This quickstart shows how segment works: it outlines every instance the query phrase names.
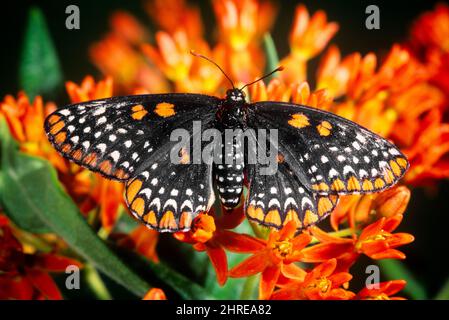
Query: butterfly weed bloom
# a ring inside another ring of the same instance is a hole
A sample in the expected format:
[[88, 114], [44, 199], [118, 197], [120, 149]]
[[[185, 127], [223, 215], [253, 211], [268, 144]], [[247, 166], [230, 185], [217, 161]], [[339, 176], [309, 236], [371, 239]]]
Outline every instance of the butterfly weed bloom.
[[401, 297], [393, 296], [400, 291], [405, 287], [406, 283], [404, 280], [393, 280], [391, 281], [383, 282], [374, 284], [368, 288], [368, 287], [363, 288], [356, 296], [356, 299], [363, 300], [405, 300]]
[[331, 259], [318, 265], [305, 275], [302, 280], [295, 279], [290, 281], [272, 294], [270, 299], [277, 300], [348, 300], [354, 298], [355, 294], [352, 292], [341, 288], [352, 279], [352, 275], [347, 272], [339, 272], [336, 270], [337, 264], [337, 259]]
[[295, 236], [297, 226], [294, 221], [289, 221], [281, 231], [271, 231], [268, 240], [261, 240], [257, 251], [244, 261], [230, 270], [229, 275], [232, 277], [246, 277], [261, 273], [261, 278], [259, 288], [259, 299], [269, 299], [281, 274], [285, 277], [290, 278], [302, 278], [305, 272], [292, 262], [301, 261], [302, 255], [301, 250], [310, 243], [311, 237], [306, 233]]
[[8, 219], [4, 215], [0, 213], [0, 299], [19, 299], [23, 300], [36, 299], [40, 299], [61, 300], [62, 296], [56, 284], [49, 273], [55, 272], [58, 273], [65, 272], [67, 266], [71, 265], [73, 266], [82, 267], [81, 263], [73, 259], [52, 253], [35, 252], [31, 253], [26, 252], [23, 245], [16, 237]]
[[146, 293], [142, 300], [167, 300], [166, 296], [163, 290], [159, 288], [152, 288]]
[[243, 205], [222, 216], [217, 217], [212, 211], [198, 215], [193, 222], [190, 232], [179, 232], [174, 234], [175, 238], [183, 242], [192, 244], [194, 249], [200, 252], [206, 252], [215, 270], [218, 283], [223, 286], [226, 282], [228, 277], [228, 260], [225, 250], [241, 253], [250, 253], [258, 251], [261, 245], [260, 240], [244, 234], [241, 234], [228, 230], [236, 228], [241, 223], [244, 218]]

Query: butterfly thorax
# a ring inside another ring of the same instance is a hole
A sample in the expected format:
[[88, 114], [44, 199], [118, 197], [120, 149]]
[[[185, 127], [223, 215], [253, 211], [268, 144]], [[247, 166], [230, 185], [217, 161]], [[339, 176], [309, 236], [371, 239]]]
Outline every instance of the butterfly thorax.
[[[236, 207], [239, 203], [243, 187], [244, 163], [244, 149], [240, 140], [236, 138], [226, 138], [226, 129], [244, 129], [246, 126], [246, 103], [244, 93], [238, 89], [232, 89], [227, 91], [226, 99], [223, 99], [216, 116], [217, 120], [217, 125], [222, 131], [221, 159], [221, 163], [214, 164], [214, 174], [216, 187], [222, 204], [229, 209]], [[232, 163], [226, 160], [232, 155]]]
[[246, 119], [246, 102], [244, 92], [238, 89], [231, 89], [227, 91], [226, 98], [222, 100], [216, 115], [219, 123], [223, 128], [230, 129], [244, 128]]

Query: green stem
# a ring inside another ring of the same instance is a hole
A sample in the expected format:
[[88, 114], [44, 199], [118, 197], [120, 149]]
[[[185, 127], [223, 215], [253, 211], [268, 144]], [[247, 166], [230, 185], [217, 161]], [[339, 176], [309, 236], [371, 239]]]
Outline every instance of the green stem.
[[259, 276], [255, 275], [247, 278], [244, 283], [242, 292], [240, 298], [240, 300], [255, 300], [254, 293], [257, 283], [258, 277]]
[[111, 300], [112, 298], [109, 292], [99, 274], [97, 270], [90, 264], [85, 264], [84, 267], [85, 278], [87, 283], [89, 284], [90, 288], [99, 300]]
[[[263, 45], [267, 60], [266, 69], [266, 73], [268, 73], [272, 71], [278, 67], [279, 65], [279, 58], [274, 41], [269, 33], [266, 33], [263, 38]], [[266, 79], [269, 81], [274, 78], [277, 74], [274, 74]]]

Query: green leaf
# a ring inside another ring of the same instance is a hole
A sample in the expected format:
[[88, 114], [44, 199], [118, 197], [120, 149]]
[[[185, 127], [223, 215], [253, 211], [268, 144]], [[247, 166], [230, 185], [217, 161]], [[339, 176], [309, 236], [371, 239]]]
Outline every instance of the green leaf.
[[449, 300], [449, 279], [447, 279], [445, 283], [438, 293], [435, 297], [435, 300]]
[[[263, 45], [267, 61], [266, 66], [265, 72], [268, 73], [274, 70], [278, 67], [279, 67], [279, 58], [275, 44], [270, 34], [266, 33], [263, 38]], [[269, 81], [276, 77], [276, 73], [267, 78], [267, 81]]]
[[407, 285], [402, 291], [412, 298], [421, 300], [423, 299], [427, 299], [428, 295], [423, 285], [421, 284], [401, 261], [390, 259], [380, 260], [379, 259], [378, 264], [382, 270], [382, 274], [389, 280], [403, 279], [407, 281]]
[[143, 275], [146, 279], [150, 279], [155, 286], [163, 288], [165, 286], [169, 287], [177, 293], [181, 298], [189, 300], [208, 300], [216, 298], [210, 294], [204, 287], [189, 279], [172, 268], [165, 262], [154, 263], [147, 258], [136, 253], [136, 252], [127, 250], [113, 243], [109, 243], [110, 247], [123, 259], [129, 262], [138, 273]]
[[123, 263], [93, 231], [82, 216], [70, 197], [66, 194], [58, 180], [56, 172], [47, 161], [26, 155], [17, 150], [17, 145], [10, 136], [6, 122], [3, 118], [0, 118], [1, 167], [0, 176], [0, 195], [2, 204], [5, 208], [8, 215], [14, 222], [28, 231], [41, 232], [51, 231], [62, 237], [73, 249], [106, 275], [138, 296], [142, 296], [149, 290], [149, 285]]
[[180, 295], [183, 299], [192, 300], [210, 300], [216, 298], [210, 294], [204, 288], [175, 271], [162, 262], [156, 263], [150, 262], [152, 261], [147, 261], [150, 268], [155, 274], [158, 278], [162, 280]]
[[33, 7], [29, 10], [29, 13], [25, 35], [24, 37], [19, 70], [19, 79], [20, 85], [25, 91], [31, 99], [38, 94], [45, 94], [53, 91], [59, 87], [62, 83], [62, 74], [60, 64], [43, 15], [40, 9]]

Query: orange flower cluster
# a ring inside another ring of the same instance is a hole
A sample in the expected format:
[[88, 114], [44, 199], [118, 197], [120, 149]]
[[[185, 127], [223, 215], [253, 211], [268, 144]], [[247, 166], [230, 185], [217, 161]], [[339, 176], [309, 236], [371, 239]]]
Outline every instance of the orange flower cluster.
[[67, 267], [71, 265], [81, 267], [83, 267], [78, 261], [52, 253], [26, 253], [21, 244], [14, 234], [15, 230], [11, 227], [8, 219], [2, 214], [0, 214], [0, 300], [7, 299], [20, 299], [25, 300], [36, 299], [41, 300], [45, 299], [58, 300], [63, 299], [60, 292], [49, 272], [65, 272]]
[[[449, 177], [449, 125], [445, 116], [448, 109], [447, 84], [449, 48], [447, 40], [449, 33], [449, 11], [447, 6], [441, 6], [419, 18], [413, 28], [411, 44], [394, 45], [380, 64], [374, 52], [363, 56], [356, 52], [343, 58], [335, 45], [330, 46], [321, 58], [316, 75], [316, 88], [312, 89], [307, 81], [307, 66], [310, 60], [320, 55], [338, 29], [338, 23], [328, 21], [323, 10], [311, 14], [301, 4], [296, 10], [289, 40], [291, 51], [280, 61], [286, 70], [267, 84], [259, 82], [250, 87], [249, 96], [252, 101], [270, 100], [289, 101], [333, 112], [354, 121], [395, 142], [409, 158], [411, 165], [402, 185], [378, 194], [342, 197], [330, 220], [333, 230], [325, 231], [315, 226], [296, 234], [296, 227], [292, 221], [281, 230], [266, 230], [254, 225], [254, 235], [232, 231], [244, 221], [244, 208], [205, 212], [194, 218], [191, 231], [173, 234], [175, 239], [191, 245], [197, 251], [207, 254], [215, 270], [218, 284], [224, 285], [229, 277], [236, 278], [260, 275], [259, 299], [397, 299], [396, 294], [406, 285], [404, 280], [394, 280], [380, 283], [357, 293], [350, 290], [351, 268], [363, 255], [373, 260], [386, 259], [404, 259], [405, 255], [397, 248], [414, 241], [413, 235], [395, 232], [403, 217], [411, 195], [407, 186], [416, 185]], [[207, 56], [222, 66], [236, 84], [248, 83], [263, 74], [266, 57], [261, 45], [275, 18], [276, 8], [271, 2], [260, 0], [213, 0], [213, 7], [218, 25], [217, 42], [212, 46], [205, 40], [204, 30], [198, 9], [182, 0], [156, 1], [146, 3], [145, 8], [159, 30], [154, 34], [154, 43], [150, 43], [149, 33], [133, 16], [119, 11], [111, 17], [111, 32], [89, 49], [92, 60], [107, 77], [97, 83], [89, 76], [79, 85], [68, 81], [66, 88], [72, 103], [112, 96], [113, 91], [123, 93], [177, 91], [222, 95], [227, 85], [221, 72], [211, 64], [190, 54], [192, 50]], [[105, 230], [110, 232], [115, 224], [122, 201], [122, 185], [106, 180], [64, 160], [49, 145], [42, 128], [45, 115], [56, 107], [52, 103], [44, 104], [39, 96], [31, 104], [25, 94], [21, 93], [16, 99], [8, 95], [0, 105], [0, 115], [5, 116], [11, 132], [23, 151], [48, 159], [58, 171], [60, 180], [84, 213], [95, 210]], [[122, 246], [135, 250], [155, 262], [159, 261], [156, 251], [158, 234], [142, 226], [116, 241]], [[11, 252], [21, 252], [20, 245], [8, 231], [2, 231], [0, 235], [9, 241], [0, 241], [0, 272]], [[227, 252], [249, 255], [240, 264], [229, 266]], [[166, 299], [162, 289], [152, 288], [143, 299]], [[0, 228], [9, 231], [6, 222]]]

